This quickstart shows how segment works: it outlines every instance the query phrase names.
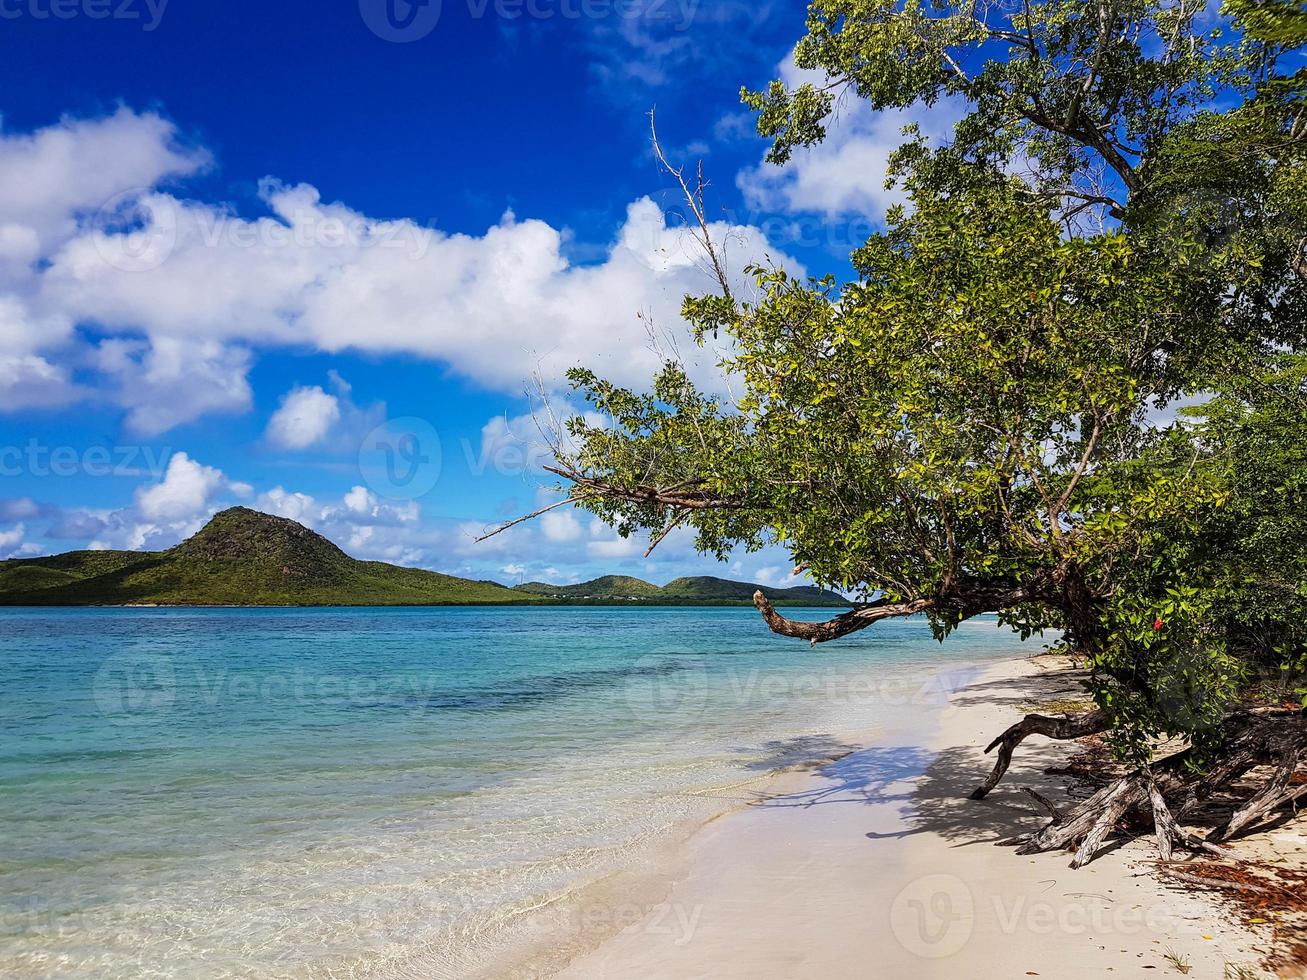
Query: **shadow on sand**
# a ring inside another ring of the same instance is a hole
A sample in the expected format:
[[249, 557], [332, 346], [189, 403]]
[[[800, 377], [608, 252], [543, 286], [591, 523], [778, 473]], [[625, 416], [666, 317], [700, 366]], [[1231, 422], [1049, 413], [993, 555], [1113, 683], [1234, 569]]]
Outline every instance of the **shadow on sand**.
[[[933, 752], [916, 745], [875, 746], [855, 751], [829, 736], [821, 735], [768, 744], [772, 756], [754, 767], [809, 764], [818, 772], [819, 784], [803, 791], [767, 798], [759, 796], [753, 805], [766, 808], [829, 805], [899, 804], [903, 814], [903, 829], [890, 833], [867, 833], [870, 840], [895, 839], [923, 833], [935, 834], [957, 846], [994, 842], [1042, 825], [1046, 820], [1019, 789], [1026, 785], [1055, 800], [1067, 798], [1063, 779], [1046, 774], [1046, 770], [1064, 763], [1074, 743], [1033, 739], [1023, 744], [1007, 780], [981, 802], [967, 798], [993, 766], [993, 757], [981, 750], [998, 731], [975, 731], [973, 741]], [[973, 684], [951, 701], [955, 708], [986, 706], [1001, 708], [1004, 727], [1041, 703], [1056, 699], [1084, 697], [1078, 675], [1063, 670]]]

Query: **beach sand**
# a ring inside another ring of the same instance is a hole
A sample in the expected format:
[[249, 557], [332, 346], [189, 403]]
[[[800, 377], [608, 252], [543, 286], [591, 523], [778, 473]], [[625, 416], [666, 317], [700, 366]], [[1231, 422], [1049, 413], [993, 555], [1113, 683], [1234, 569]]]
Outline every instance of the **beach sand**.
[[[911, 730], [883, 730], [869, 746], [811, 771], [782, 773], [746, 806], [704, 826], [670, 858], [661, 879], [607, 883], [608, 895], [592, 908], [618, 908], [624, 897], [637, 914], [611, 922], [608, 938], [566, 962], [511, 971], [517, 975], [555, 975], [572, 980], [765, 980], [769, 978], [962, 978], [1148, 976], [1183, 975], [1166, 954], [1174, 954], [1194, 978], [1224, 977], [1230, 964], [1256, 971], [1267, 942], [1209, 895], [1167, 888], [1150, 870], [1155, 853], [1150, 839], [1126, 842], [1078, 872], [1068, 868], [1068, 853], [1022, 856], [993, 842], [1043, 822], [1019, 787], [1030, 786], [1055, 799], [1064, 797], [1064, 780], [1043, 771], [1071, 754], [1075, 746], [1032, 737], [1019, 750], [1005, 782], [983, 802], [966, 799], [993, 763], [981, 750], [988, 739], [1037, 705], [1082, 693], [1059, 658], [1043, 657], [994, 664], [936, 708], [924, 708]], [[1301, 854], [1302, 840], [1292, 832], [1280, 845]]]

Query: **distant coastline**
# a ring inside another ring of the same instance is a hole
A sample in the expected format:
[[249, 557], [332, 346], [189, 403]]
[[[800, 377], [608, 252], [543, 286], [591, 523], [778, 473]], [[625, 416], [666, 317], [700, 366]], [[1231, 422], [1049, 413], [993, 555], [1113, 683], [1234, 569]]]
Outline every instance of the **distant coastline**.
[[[0, 594], [0, 608], [184, 609], [303, 609], [478, 608], [560, 608], [597, 607], [646, 609], [688, 607], [719, 608], [753, 608], [751, 602], [741, 600], [677, 599], [627, 600], [613, 599], [562, 599], [534, 598], [512, 601], [474, 600], [465, 601], [383, 602], [379, 601], [357, 602], [286, 602], [282, 603], [152, 602], [17, 602]], [[771, 601], [773, 606], [791, 608], [852, 608], [853, 602], [829, 602], [779, 599]]]
[[264, 608], [482, 606], [600, 606], [634, 608], [690, 606], [749, 606], [758, 590], [777, 606], [849, 607], [850, 603], [837, 593], [814, 586], [779, 588], [706, 576], [677, 578], [663, 587], [629, 576], [606, 576], [572, 585], [533, 582], [512, 586], [351, 557], [325, 537], [292, 520], [239, 507], [219, 512], [194, 536], [163, 552], [83, 551], [0, 562], [0, 607], [175, 608]]

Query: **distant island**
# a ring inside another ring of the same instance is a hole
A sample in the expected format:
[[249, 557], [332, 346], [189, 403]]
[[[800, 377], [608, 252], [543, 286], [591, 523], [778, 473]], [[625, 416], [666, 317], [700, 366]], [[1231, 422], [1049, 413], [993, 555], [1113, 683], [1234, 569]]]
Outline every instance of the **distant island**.
[[605, 576], [573, 586], [534, 582], [511, 587], [489, 580], [472, 580], [421, 569], [354, 559], [325, 537], [292, 520], [238, 507], [218, 512], [202, 530], [175, 547], [161, 552], [115, 551], [77, 551], [54, 556], [0, 561], [0, 605], [82, 606], [101, 605], [219, 606], [524, 605], [744, 605], [759, 589], [776, 605], [848, 606], [848, 601], [834, 592], [810, 586], [775, 588], [705, 576], [679, 578], [661, 587], [631, 576]]
[[573, 585], [557, 585], [535, 582], [514, 586], [514, 591], [570, 602], [593, 600], [659, 603], [752, 604], [753, 593], [760, 590], [774, 603], [825, 606], [848, 606], [849, 602], [837, 593], [812, 586], [776, 588], [706, 576], [684, 577], [676, 579], [661, 587], [637, 578], [626, 576], [603, 576], [593, 580]]

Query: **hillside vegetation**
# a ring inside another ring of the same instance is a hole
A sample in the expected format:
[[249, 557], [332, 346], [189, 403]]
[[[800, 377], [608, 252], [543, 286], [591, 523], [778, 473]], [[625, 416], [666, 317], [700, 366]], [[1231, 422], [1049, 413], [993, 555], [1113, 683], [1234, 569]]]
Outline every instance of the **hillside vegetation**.
[[760, 591], [772, 601], [781, 604], [847, 606], [848, 602], [837, 593], [811, 586], [779, 588], [706, 576], [678, 578], [661, 587], [637, 578], [625, 576], [605, 576], [574, 585], [556, 585], [538, 582], [527, 583], [514, 587], [515, 591], [570, 600], [653, 600], [670, 603], [751, 603], [755, 592]]
[[[0, 562], [0, 605], [266, 605], [271, 606], [364, 605], [555, 604], [630, 601], [633, 597], [661, 604], [748, 602], [758, 586], [706, 577], [678, 579], [663, 588], [630, 576], [606, 576], [573, 587], [531, 583], [512, 589], [491, 581], [476, 581], [425, 570], [354, 559], [323, 536], [291, 520], [240, 507], [219, 512], [197, 535], [163, 552], [81, 551], [53, 556]], [[844, 603], [839, 596], [811, 588], [764, 590], [778, 602]]]
[[525, 597], [496, 583], [469, 580], [424, 570], [353, 559], [326, 538], [293, 521], [238, 507], [218, 513], [197, 535], [164, 552], [77, 552], [46, 558], [15, 560], [0, 563], [0, 605], [389, 605], [521, 603]]

